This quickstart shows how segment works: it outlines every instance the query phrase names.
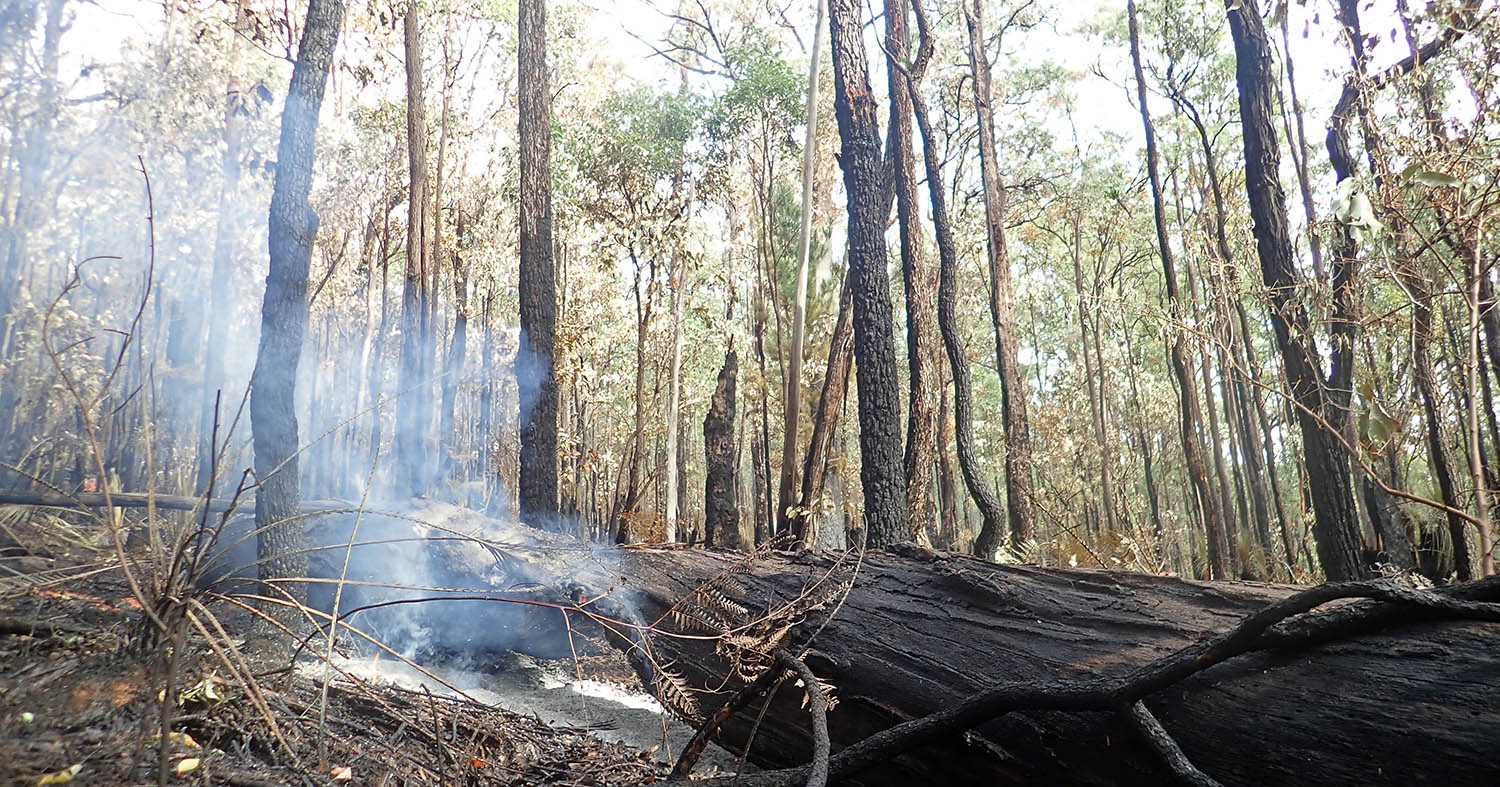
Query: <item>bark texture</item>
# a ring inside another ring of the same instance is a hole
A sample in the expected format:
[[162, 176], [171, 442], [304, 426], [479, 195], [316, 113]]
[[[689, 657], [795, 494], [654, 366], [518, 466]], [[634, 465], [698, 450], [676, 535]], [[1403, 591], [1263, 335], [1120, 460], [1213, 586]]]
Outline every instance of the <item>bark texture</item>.
[[1347, 456], [1340, 438], [1324, 418], [1326, 398], [1311, 347], [1309, 318], [1298, 297], [1294, 253], [1279, 171], [1280, 153], [1272, 121], [1272, 68], [1270, 47], [1257, 4], [1254, 0], [1225, 0], [1236, 56], [1236, 75], [1244, 144], [1246, 187], [1263, 281], [1271, 298], [1270, 315], [1287, 380], [1296, 407], [1315, 518], [1314, 530], [1320, 563], [1329, 581], [1356, 579], [1367, 574], [1360, 557], [1360, 534]]
[[552, 246], [552, 221], [550, 159], [551, 122], [546, 56], [545, 0], [522, 0], [519, 7], [519, 60], [518, 81], [520, 173], [520, 263], [518, 287], [522, 345], [515, 365], [520, 414], [519, 509], [522, 520], [557, 530], [561, 525], [557, 516], [558, 494], [557, 465], [558, 397], [555, 367], [556, 288]]
[[876, 104], [870, 90], [867, 64], [861, 32], [860, 5], [852, 0], [830, 0], [830, 29], [835, 80], [836, 112], [842, 144], [841, 162], [848, 199], [849, 276], [851, 280], [860, 426], [861, 474], [865, 505], [864, 518], [868, 543], [877, 547], [910, 539], [903, 469], [898, 372], [894, 346], [894, 330], [881, 201], [882, 170]]
[[[306, 557], [298, 552], [302, 543], [302, 527], [298, 518], [300, 492], [297, 453], [299, 445], [298, 424], [294, 408], [296, 374], [308, 320], [307, 283], [312, 247], [319, 221], [308, 202], [316, 150], [316, 128], [331, 60], [344, 14], [343, 0], [311, 0], [284, 111], [269, 216], [269, 270], [263, 304], [261, 332], [249, 399], [258, 503], [255, 518], [260, 577], [267, 580], [305, 575]], [[299, 586], [284, 587], [294, 598], [305, 594]]]
[[706, 468], [704, 541], [710, 547], [739, 548], [739, 522], [736, 498], [737, 453], [734, 436], [737, 370], [737, 354], [731, 347], [726, 353], [724, 363], [718, 374], [716, 386], [703, 427]]

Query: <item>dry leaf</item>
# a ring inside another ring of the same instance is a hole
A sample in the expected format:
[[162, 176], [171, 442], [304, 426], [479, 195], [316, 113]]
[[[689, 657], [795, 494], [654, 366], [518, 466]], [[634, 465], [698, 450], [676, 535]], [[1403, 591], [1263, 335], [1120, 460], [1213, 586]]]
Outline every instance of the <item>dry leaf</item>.
[[339, 766], [331, 769], [331, 778], [336, 781], [349, 781], [353, 779], [352, 767], [348, 766]]
[[191, 772], [197, 769], [202, 761], [198, 758], [185, 758], [177, 763], [175, 770], [178, 776], [182, 776]]
[[36, 783], [38, 787], [46, 787], [49, 785], [56, 785], [69, 783], [82, 770], [83, 765], [80, 763], [72, 765], [68, 768], [41, 776]]

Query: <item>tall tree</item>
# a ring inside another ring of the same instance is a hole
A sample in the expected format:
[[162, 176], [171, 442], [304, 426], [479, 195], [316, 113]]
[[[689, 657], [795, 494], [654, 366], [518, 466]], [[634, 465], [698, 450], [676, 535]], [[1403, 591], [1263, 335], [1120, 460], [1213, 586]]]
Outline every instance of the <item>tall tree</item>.
[[848, 239], [860, 426], [861, 472], [867, 545], [880, 548], [910, 539], [901, 453], [899, 386], [893, 334], [894, 330], [881, 203], [882, 171], [876, 102], [871, 94], [862, 31], [860, 5], [854, 0], [829, 0], [830, 33], [835, 82], [835, 105], [841, 140], [841, 158], [848, 204]]
[[792, 321], [792, 342], [785, 378], [782, 461], [778, 493], [777, 520], [784, 521], [788, 510], [796, 505], [797, 470], [795, 461], [801, 406], [801, 378], [805, 340], [808, 271], [812, 245], [812, 226], [819, 90], [819, 65], [825, 17], [823, 0], [815, 0], [817, 7], [814, 34], [810, 51], [807, 91], [807, 114], [802, 167], [802, 200], [799, 226], [798, 253]]
[[884, 9], [886, 25], [885, 45], [890, 103], [887, 156], [897, 210], [903, 283], [905, 288], [908, 382], [908, 412], [904, 464], [907, 495], [907, 519], [914, 540], [926, 539], [926, 524], [931, 520], [933, 477], [935, 458], [937, 377], [932, 346], [936, 317], [929, 273], [922, 242], [915, 167], [911, 93], [920, 77], [910, 65], [909, 14], [912, 0], [886, 0]]
[[[1019, 362], [1013, 284], [1004, 228], [1007, 194], [999, 169], [994, 128], [990, 68], [986, 47], [982, 0], [975, 0], [972, 13], [965, 7], [969, 39], [970, 66], [974, 81], [975, 109], [978, 119], [981, 170], [984, 198], [989, 270], [991, 279], [990, 308], [996, 339], [996, 358], [1002, 386], [1002, 412], [1005, 425], [1006, 452], [1005, 467], [1009, 537], [1014, 546], [1034, 539], [1032, 454], [1027, 413], [1025, 382]], [[975, 543], [975, 554], [993, 560], [1005, 536], [987, 520]]]
[[424, 460], [425, 402], [424, 357], [428, 352], [424, 339], [425, 295], [428, 245], [427, 218], [428, 191], [427, 134], [423, 92], [422, 50], [418, 0], [410, 0], [404, 19], [404, 44], [406, 87], [406, 111], [409, 178], [406, 258], [403, 294], [401, 365], [401, 391], [405, 400], [396, 410], [397, 429], [396, 440], [398, 486], [402, 493], [415, 497], [425, 489], [426, 464]]
[[[982, 519], [981, 532], [1004, 533], [1006, 512], [983, 470], [976, 452], [973, 427], [972, 375], [964, 340], [957, 321], [958, 272], [957, 247], [947, 209], [942, 162], [940, 158], [925, 99], [913, 82], [907, 84], [922, 142], [924, 164], [939, 255], [938, 322], [954, 382], [953, 420], [957, 457], [966, 486], [980, 511]], [[913, 4], [921, 37], [916, 66], [924, 66], [930, 58], [934, 45], [925, 10], [918, 0]]]
[[228, 74], [222, 124], [224, 148], [221, 160], [220, 187], [214, 239], [209, 299], [207, 343], [204, 361], [203, 398], [199, 428], [196, 491], [212, 497], [214, 439], [213, 426], [216, 416], [216, 402], [225, 377], [226, 344], [230, 322], [230, 280], [237, 227], [235, 222], [241, 151], [241, 117], [246, 111], [246, 99], [239, 86], [239, 40], [247, 25], [247, 16], [243, 0], [235, 0], [234, 21], [228, 44]]
[[1202, 417], [1182, 324], [1187, 312], [1178, 289], [1174, 260], [1167, 229], [1154, 126], [1150, 116], [1140, 45], [1135, 1], [1130, 0], [1127, 4], [1131, 53], [1134, 69], [1138, 107], [1143, 122], [1146, 146], [1146, 163], [1151, 190], [1156, 233], [1172, 324], [1172, 336], [1169, 353], [1180, 399], [1180, 434], [1189, 476], [1203, 514], [1207, 539], [1208, 563], [1214, 579], [1230, 579], [1229, 539], [1219, 495], [1211, 483], [1203, 447], [1199, 435], [1202, 429]]
[[[265, 581], [306, 575], [306, 556], [301, 552], [303, 536], [299, 515], [298, 426], [294, 408], [296, 375], [308, 319], [307, 283], [313, 243], [320, 220], [308, 202], [316, 151], [316, 129], [332, 56], [344, 14], [343, 0], [311, 0], [283, 113], [269, 218], [269, 268], [262, 310], [261, 330], [250, 400], [255, 472], [258, 484], [255, 514], [259, 576]], [[281, 588], [297, 601], [305, 600], [305, 588], [295, 585]]]
[[550, 155], [551, 122], [546, 55], [545, 0], [522, 0], [519, 11], [518, 77], [520, 168], [520, 265], [518, 282], [522, 344], [516, 367], [521, 422], [519, 504], [522, 520], [557, 528], [557, 477], [558, 401], [555, 364], [556, 290], [552, 246], [552, 221]]
[[1226, 0], [1225, 4], [1236, 53], [1236, 76], [1244, 146], [1246, 189], [1263, 280], [1271, 296], [1270, 318], [1297, 413], [1314, 512], [1319, 561], [1329, 581], [1357, 580], [1368, 573], [1360, 558], [1360, 530], [1353, 496], [1348, 457], [1339, 434], [1326, 419], [1327, 398], [1315, 359], [1308, 314], [1297, 296], [1297, 276], [1283, 189], [1279, 175], [1280, 151], [1272, 120], [1272, 62], [1268, 38], [1256, 0]]
[[737, 452], [734, 436], [737, 367], [737, 355], [732, 345], [727, 349], [703, 427], [706, 467], [704, 540], [709, 547], [736, 548], [740, 547], [738, 508], [735, 497], [735, 480], [738, 473]]

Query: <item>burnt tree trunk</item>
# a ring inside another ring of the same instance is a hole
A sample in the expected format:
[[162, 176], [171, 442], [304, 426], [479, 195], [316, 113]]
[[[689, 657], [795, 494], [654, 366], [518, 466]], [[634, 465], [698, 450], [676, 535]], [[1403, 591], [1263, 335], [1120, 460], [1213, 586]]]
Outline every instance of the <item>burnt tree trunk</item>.
[[[294, 404], [296, 375], [308, 319], [307, 280], [318, 219], [308, 202], [316, 150], [316, 128], [333, 51], [344, 15], [343, 0], [311, 0], [284, 111], [269, 216], [269, 270], [263, 304], [260, 340], [251, 384], [250, 411], [258, 503], [255, 516], [260, 577], [267, 580], [305, 575], [306, 557], [300, 553], [302, 529], [298, 518], [300, 490], [297, 455], [300, 442]], [[304, 594], [299, 585], [283, 588], [296, 599]]]
[[522, 350], [517, 358], [516, 371], [520, 406], [519, 509], [523, 521], [538, 522], [553, 530], [562, 527], [557, 517], [557, 461], [558, 401], [554, 354], [556, 317], [556, 290], [553, 255], [550, 162], [550, 97], [546, 61], [545, 0], [522, 0], [519, 11], [519, 68], [518, 72], [520, 168], [520, 264], [518, 285]]
[[804, 545], [822, 543], [817, 537], [825, 479], [836, 426], [844, 404], [848, 378], [853, 358], [852, 293], [847, 272], [842, 286], [835, 326], [829, 342], [829, 351], [823, 386], [813, 424], [813, 428], [802, 476], [801, 496], [798, 505], [801, 514], [794, 519], [797, 540]]
[[1128, 6], [1130, 39], [1138, 105], [1145, 133], [1147, 167], [1153, 203], [1154, 222], [1170, 312], [1174, 326], [1170, 342], [1169, 355], [1180, 398], [1180, 436], [1184, 450], [1186, 468], [1203, 514], [1207, 539], [1208, 564], [1213, 578], [1224, 579], [1231, 576], [1230, 542], [1220, 498], [1212, 483], [1199, 434], [1202, 428], [1202, 417], [1184, 335], [1181, 326], [1187, 313], [1178, 289], [1173, 255], [1167, 231], [1154, 128], [1149, 112], [1136, 17], [1135, 5], [1132, 1]]
[[406, 258], [402, 302], [402, 337], [400, 374], [401, 400], [396, 408], [396, 465], [398, 484], [402, 493], [415, 497], [421, 494], [426, 487], [424, 454], [425, 396], [424, 359], [428, 352], [424, 342], [426, 267], [429, 234], [426, 227], [428, 194], [427, 161], [427, 131], [423, 98], [421, 38], [417, 5], [413, 1], [406, 12], [403, 26], [406, 79], [406, 112], [409, 179]]
[[864, 516], [868, 541], [876, 547], [910, 539], [903, 472], [900, 399], [889, 278], [887, 273], [883, 215], [880, 209], [882, 173], [876, 104], [870, 90], [859, 4], [853, 0], [830, 0], [830, 29], [835, 81], [836, 112], [842, 147], [841, 163], [848, 200], [849, 273], [853, 300], [854, 345], [857, 367], [862, 483], [865, 500]]
[[734, 437], [736, 398], [737, 356], [732, 346], [726, 353], [723, 366], [718, 374], [716, 386], [703, 427], [706, 467], [704, 540], [709, 547], [739, 548], [739, 526], [736, 496], [737, 454]]
[[1324, 417], [1326, 400], [1312, 347], [1309, 316], [1297, 297], [1296, 271], [1283, 190], [1279, 174], [1280, 152], [1272, 123], [1271, 66], [1270, 46], [1257, 4], [1252, 0], [1225, 0], [1236, 52], [1238, 92], [1245, 152], [1246, 193], [1251, 212], [1262, 277], [1271, 297], [1271, 320], [1296, 408], [1314, 510], [1319, 562], [1329, 580], [1357, 579], [1367, 574], [1360, 557], [1360, 530], [1353, 495], [1348, 458], [1340, 437]]
[[[1133, 573], [996, 566], [965, 556], [933, 552], [916, 559], [869, 551], [847, 596], [831, 594], [838, 611], [821, 629], [804, 660], [839, 700], [827, 718], [835, 752], [875, 732], [945, 708], [994, 685], [1119, 676], [1228, 627], [1240, 618], [1299, 589], [1288, 586], [1188, 581]], [[1500, 699], [1500, 659], [1494, 646], [1500, 623], [1410, 623], [1313, 647], [1240, 656], [1146, 698], [1146, 704], [1197, 766], [1225, 785], [1274, 785], [1491, 783], [1500, 773], [1493, 755], [1492, 725], [1479, 721]], [[945, 784], [1158, 785], [1174, 781], [1163, 765], [1112, 713], [1047, 711], [1010, 713], [965, 736], [944, 736], [840, 782], [873, 785]], [[743, 555], [631, 549], [620, 567], [637, 593], [631, 598], [644, 622], [665, 618], [670, 607], [691, 615], [700, 582], [724, 590], [730, 602], [758, 612], [819, 593], [819, 581], [838, 583], [853, 558], [777, 557], [742, 562]], [[812, 753], [801, 689], [785, 684], [760, 719], [748, 757], [765, 768], [806, 764]], [[655, 657], [674, 665], [694, 687], [723, 687], [728, 666], [710, 642], [656, 636]], [[754, 706], [722, 727], [718, 741], [740, 752], [760, 711]], [[794, 653], [824, 623], [826, 610], [812, 612], [783, 644]], [[724, 694], [698, 695], [702, 710], [717, 708]], [[709, 583], [724, 572], [734, 581]], [[744, 684], [731, 679], [726, 695]]]
[[936, 317], [931, 294], [929, 263], [924, 259], [915, 170], [912, 94], [921, 75], [910, 65], [909, 0], [885, 0], [887, 74], [890, 103], [888, 147], [899, 228], [901, 265], [905, 294], [908, 373], [908, 413], [904, 464], [907, 498], [907, 519], [913, 541], [921, 539], [931, 518], [937, 386], [932, 339]]

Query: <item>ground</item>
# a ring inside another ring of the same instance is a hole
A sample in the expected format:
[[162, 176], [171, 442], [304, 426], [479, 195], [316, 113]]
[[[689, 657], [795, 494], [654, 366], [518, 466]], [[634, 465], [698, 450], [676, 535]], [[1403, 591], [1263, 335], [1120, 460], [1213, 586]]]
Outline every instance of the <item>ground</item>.
[[[249, 612], [209, 599], [196, 616], [204, 629], [191, 631], [176, 654], [171, 692], [163, 692], [163, 647], [153, 642], [143, 613], [110, 550], [83, 538], [59, 537], [58, 518], [50, 514], [45, 527], [36, 516], [11, 509], [0, 513], [0, 560], [0, 785], [90, 784], [255, 785], [399, 785], [642, 784], [664, 776], [667, 767], [646, 752], [602, 742], [583, 729], [549, 727], [536, 719], [469, 701], [343, 679], [330, 681], [324, 710], [323, 683], [264, 646]], [[171, 718], [165, 761], [160, 743], [164, 704]]]

